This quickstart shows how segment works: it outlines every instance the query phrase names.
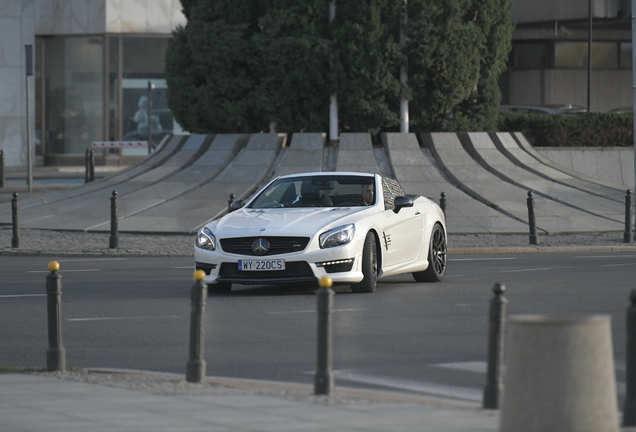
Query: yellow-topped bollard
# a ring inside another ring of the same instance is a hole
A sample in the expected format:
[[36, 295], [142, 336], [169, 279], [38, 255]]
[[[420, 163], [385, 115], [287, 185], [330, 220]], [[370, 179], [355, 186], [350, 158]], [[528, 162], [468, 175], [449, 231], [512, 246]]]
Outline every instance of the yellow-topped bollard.
[[65, 350], [62, 344], [62, 332], [61, 299], [62, 295], [61, 284], [62, 275], [57, 272], [60, 268], [59, 262], [55, 261], [50, 261], [47, 268], [50, 272], [46, 277], [47, 309], [47, 322], [49, 346], [46, 353], [46, 358], [47, 370], [51, 371], [60, 370], [65, 370], [66, 366], [66, 359]]
[[328, 288], [332, 287], [333, 283], [332, 279], [328, 276], [324, 276], [320, 278], [318, 282], [320, 287], [323, 288]]
[[193, 274], [193, 279], [197, 281], [203, 281], [205, 278], [205, 272], [202, 270], [196, 270]]
[[55, 261], [51, 261], [48, 265], [48, 270], [52, 272], [59, 271], [60, 267], [60, 266], [59, 262]]

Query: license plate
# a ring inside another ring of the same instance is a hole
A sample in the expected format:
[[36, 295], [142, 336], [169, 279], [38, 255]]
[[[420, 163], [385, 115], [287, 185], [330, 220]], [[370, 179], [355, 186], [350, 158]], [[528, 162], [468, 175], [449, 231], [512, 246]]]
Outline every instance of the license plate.
[[238, 271], [264, 271], [281, 270], [285, 270], [285, 261], [281, 259], [275, 260], [238, 260]]

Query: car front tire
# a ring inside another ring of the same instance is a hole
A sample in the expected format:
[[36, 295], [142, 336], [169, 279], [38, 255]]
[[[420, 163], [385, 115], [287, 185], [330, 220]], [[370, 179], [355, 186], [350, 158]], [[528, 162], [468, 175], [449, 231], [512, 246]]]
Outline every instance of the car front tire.
[[446, 271], [446, 263], [447, 249], [445, 233], [440, 223], [436, 223], [432, 231], [429, 246], [428, 257], [429, 267], [424, 271], [411, 273], [417, 282], [438, 282], [442, 280]]
[[362, 281], [358, 283], [351, 284], [351, 290], [356, 293], [362, 293], [373, 292], [376, 290], [378, 270], [378, 260], [376, 242], [374, 234], [370, 232], [366, 236], [363, 248], [362, 261], [362, 270], [364, 277]]

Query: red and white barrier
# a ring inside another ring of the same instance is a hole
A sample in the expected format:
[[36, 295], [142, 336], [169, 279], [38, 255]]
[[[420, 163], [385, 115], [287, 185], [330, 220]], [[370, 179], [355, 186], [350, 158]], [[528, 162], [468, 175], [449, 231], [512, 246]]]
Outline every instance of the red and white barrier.
[[90, 144], [92, 148], [147, 148], [148, 146], [147, 141], [94, 141]]

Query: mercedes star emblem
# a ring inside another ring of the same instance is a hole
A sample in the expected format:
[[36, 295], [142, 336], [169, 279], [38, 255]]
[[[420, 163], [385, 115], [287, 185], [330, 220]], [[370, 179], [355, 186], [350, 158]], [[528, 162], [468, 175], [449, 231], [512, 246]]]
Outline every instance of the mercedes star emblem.
[[255, 254], [256, 255], [264, 255], [268, 252], [270, 248], [270, 244], [269, 241], [264, 238], [257, 238], [252, 244], [252, 250]]

